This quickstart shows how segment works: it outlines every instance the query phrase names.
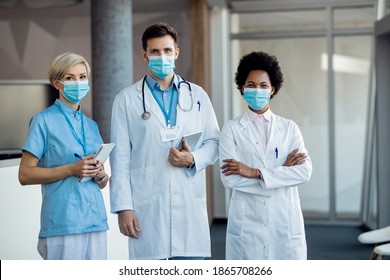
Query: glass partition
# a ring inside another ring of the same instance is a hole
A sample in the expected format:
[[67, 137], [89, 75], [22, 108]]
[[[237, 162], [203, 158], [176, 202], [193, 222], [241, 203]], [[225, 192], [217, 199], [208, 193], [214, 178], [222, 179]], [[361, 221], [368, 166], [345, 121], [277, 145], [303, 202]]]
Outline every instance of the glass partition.
[[337, 217], [342, 218], [359, 218], [360, 214], [362, 188], [364, 169], [364, 155], [367, 126], [368, 104], [370, 69], [371, 36], [342, 36], [334, 38], [333, 70], [334, 76], [335, 140], [335, 158], [336, 209]]
[[[329, 221], [347, 220], [358, 221], [361, 215], [365, 144], [367, 129], [370, 65], [375, 8], [372, 3], [364, 4], [346, 6], [327, 4], [323, 8], [294, 10], [272, 10], [259, 12], [253, 11], [242, 13], [236, 12], [231, 15], [231, 72], [232, 81], [240, 57], [252, 51], [264, 51], [278, 56], [285, 78], [285, 83], [280, 92], [271, 102], [271, 108], [275, 113], [295, 121], [301, 129], [313, 162], [313, 173], [310, 182], [299, 187], [304, 217]], [[232, 82], [233, 96], [233, 117], [242, 113], [246, 106]], [[375, 205], [374, 193], [371, 192], [370, 206]], [[328, 57], [332, 57], [332, 67], [328, 68]]]
[[[326, 15], [325, 10], [305, 10], [301, 11], [291, 11], [269, 12], [250, 12], [232, 15], [238, 18], [231, 22], [234, 24], [234, 30], [240, 33], [253, 32], [267, 32], [290, 31], [319, 29], [324, 30], [326, 27]], [[238, 23], [238, 26], [235, 24]]]

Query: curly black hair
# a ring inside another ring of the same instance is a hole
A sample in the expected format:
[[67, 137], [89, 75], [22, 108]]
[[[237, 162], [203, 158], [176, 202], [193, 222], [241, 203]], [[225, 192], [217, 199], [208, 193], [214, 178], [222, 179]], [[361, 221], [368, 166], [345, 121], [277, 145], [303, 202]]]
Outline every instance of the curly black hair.
[[277, 59], [274, 55], [270, 55], [264, 52], [252, 52], [243, 56], [240, 61], [235, 76], [235, 82], [239, 91], [243, 95], [242, 89], [250, 72], [254, 70], [262, 70], [268, 73], [271, 82], [271, 86], [275, 89], [275, 91], [271, 98], [276, 95], [279, 90], [282, 86], [283, 82], [283, 75]]

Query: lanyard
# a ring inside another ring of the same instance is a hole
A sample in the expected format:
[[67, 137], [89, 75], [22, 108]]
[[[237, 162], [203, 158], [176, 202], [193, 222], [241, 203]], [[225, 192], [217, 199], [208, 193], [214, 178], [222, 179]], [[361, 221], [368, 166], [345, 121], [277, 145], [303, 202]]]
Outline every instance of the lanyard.
[[158, 104], [164, 115], [166, 119], [166, 123], [168, 128], [170, 128], [170, 120], [171, 114], [174, 109], [174, 89], [172, 89], [172, 94], [169, 109], [170, 110], [166, 111], [163, 105], [158, 98], [153, 90], [148, 86], [154, 98]]
[[83, 115], [81, 112], [81, 117], [82, 135], [82, 141], [76, 132], [72, 124], [69, 119], [65, 113], [63, 109], [59, 104], [55, 103], [56, 106], [59, 110], [66, 120], [73, 134], [76, 139], [81, 145], [83, 149], [85, 157], [87, 155], [86, 148], [86, 139], [84, 127], [84, 120]]

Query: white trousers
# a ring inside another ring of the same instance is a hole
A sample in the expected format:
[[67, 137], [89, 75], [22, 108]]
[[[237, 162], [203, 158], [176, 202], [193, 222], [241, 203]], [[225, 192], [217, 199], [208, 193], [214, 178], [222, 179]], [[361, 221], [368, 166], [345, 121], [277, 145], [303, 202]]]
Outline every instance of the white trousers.
[[50, 237], [39, 239], [37, 248], [39, 253], [44, 260], [107, 260], [107, 231], [101, 231], [99, 232], [94, 232], [82, 234], [68, 235]]

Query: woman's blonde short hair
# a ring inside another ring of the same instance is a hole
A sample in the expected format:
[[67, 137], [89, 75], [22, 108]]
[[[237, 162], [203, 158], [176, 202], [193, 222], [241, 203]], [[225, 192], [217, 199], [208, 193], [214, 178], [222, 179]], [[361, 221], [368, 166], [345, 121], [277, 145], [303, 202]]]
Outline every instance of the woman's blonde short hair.
[[80, 55], [74, 53], [68, 52], [69, 53], [64, 53], [60, 55], [53, 59], [51, 66], [48, 73], [49, 79], [49, 83], [50, 81], [51, 85], [53, 80], [61, 80], [68, 70], [70, 68], [78, 64], [82, 64], [86, 67], [87, 76], [91, 75], [90, 74], [90, 67], [87, 61]]

